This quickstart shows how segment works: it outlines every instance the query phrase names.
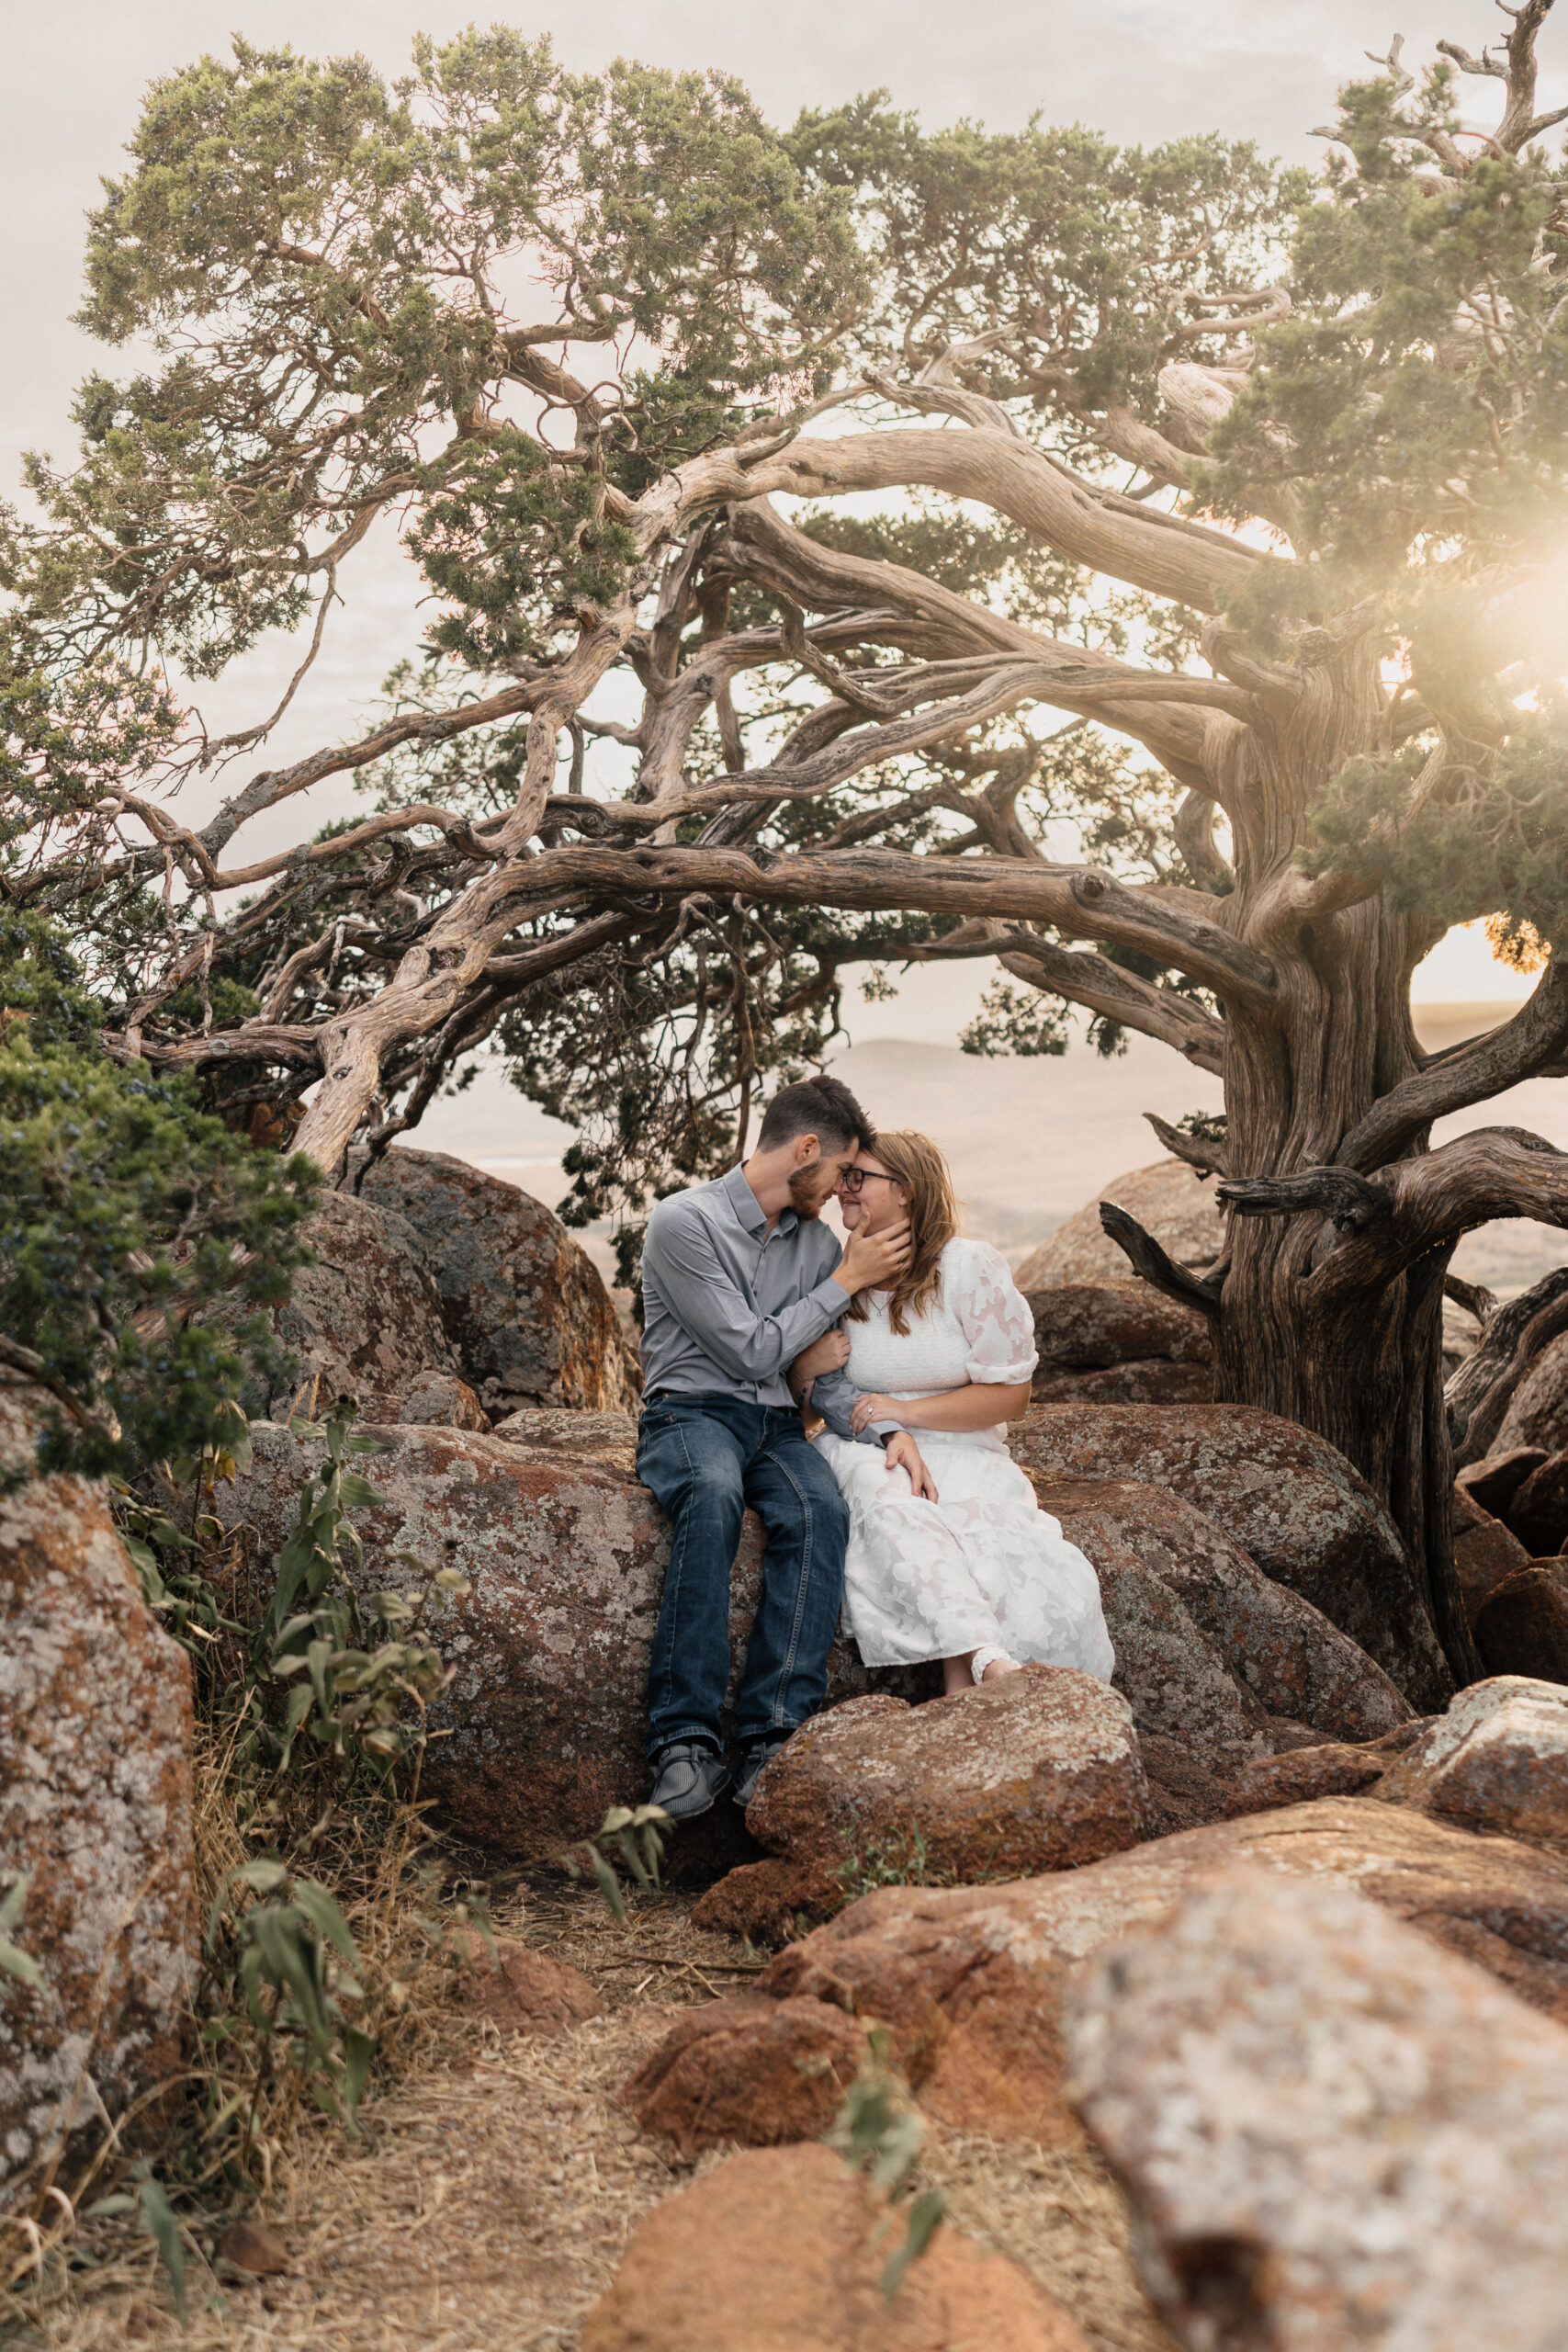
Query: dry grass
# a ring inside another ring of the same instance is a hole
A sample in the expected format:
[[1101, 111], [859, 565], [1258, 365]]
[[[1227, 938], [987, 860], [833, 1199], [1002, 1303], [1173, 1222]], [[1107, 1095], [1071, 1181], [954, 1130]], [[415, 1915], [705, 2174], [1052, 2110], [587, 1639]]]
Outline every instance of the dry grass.
[[[615, 2096], [627, 2075], [667, 2030], [678, 2007], [735, 1992], [757, 1966], [733, 1939], [693, 1928], [686, 1897], [645, 1901], [618, 1929], [594, 1896], [551, 1884], [522, 1889], [495, 1907], [498, 1928], [581, 1966], [600, 1991], [604, 2014], [566, 2035], [534, 2040], [502, 2032], [467, 2004], [457, 1983], [425, 2012], [398, 2082], [366, 2105], [367, 2137], [357, 2144], [302, 2118], [278, 2154], [266, 2219], [290, 2252], [288, 2275], [249, 2284], [220, 2260], [200, 2231], [190, 2240], [190, 2332], [182, 2335], [151, 2246], [121, 2222], [83, 2223], [76, 2246], [96, 2267], [74, 2273], [69, 2294], [29, 2321], [24, 2341], [51, 2352], [105, 2352], [130, 2342], [162, 2352], [250, 2345], [302, 2352], [572, 2352], [582, 2316], [608, 2283], [632, 2229], [661, 2199], [721, 2160], [716, 2154], [691, 2165], [641, 2135]], [[1131, 2268], [1125, 2212], [1114, 2185], [1090, 2157], [961, 2137], [931, 2126], [922, 2175], [946, 2190], [953, 2222], [1015, 2257], [1073, 2312], [1100, 2352], [1171, 2352]]]

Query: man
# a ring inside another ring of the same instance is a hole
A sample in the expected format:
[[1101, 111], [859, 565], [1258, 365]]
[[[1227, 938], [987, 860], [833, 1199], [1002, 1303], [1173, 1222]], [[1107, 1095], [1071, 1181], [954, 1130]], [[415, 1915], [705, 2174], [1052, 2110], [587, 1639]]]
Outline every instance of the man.
[[[844, 1314], [856, 1289], [887, 1286], [908, 1261], [911, 1244], [907, 1222], [868, 1241], [855, 1235], [843, 1251], [818, 1217], [863, 1145], [874, 1144], [872, 1127], [846, 1086], [828, 1077], [786, 1087], [770, 1103], [751, 1158], [722, 1178], [659, 1202], [649, 1219], [642, 1259], [644, 1399], [636, 1467], [673, 1522], [671, 1551], [650, 1668], [649, 1752], [655, 1774], [652, 1799], [678, 1821], [706, 1812], [728, 1783], [720, 1716], [729, 1675], [729, 1577], [747, 1505], [758, 1511], [766, 1533], [762, 1592], [749, 1644], [736, 1727], [742, 1758], [734, 1797], [748, 1804], [761, 1768], [821, 1703], [840, 1600], [849, 1513], [831, 1472], [807, 1442], [785, 1379], [791, 1362]], [[845, 1439], [857, 1392], [841, 1371], [817, 1377], [813, 1404]], [[919, 1466], [912, 1441], [891, 1420], [868, 1426], [861, 1442], [885, 1444], [891, 1464]]]

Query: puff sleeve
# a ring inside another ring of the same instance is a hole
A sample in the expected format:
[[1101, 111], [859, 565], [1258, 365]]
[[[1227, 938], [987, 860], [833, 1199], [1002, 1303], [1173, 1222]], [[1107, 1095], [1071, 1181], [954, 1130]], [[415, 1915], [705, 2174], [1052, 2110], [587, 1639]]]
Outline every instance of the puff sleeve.
[[988, 1244], [962, 1238], [950, 1245], [952, 1264], [944, 1267], [944, 1299], [957, 1320], [968, 1346], [966, 1371], [972, 1383], [1010, 1384], [1029, 1381], [1038, 1363], [1032, 1313], [1000, 1253]]

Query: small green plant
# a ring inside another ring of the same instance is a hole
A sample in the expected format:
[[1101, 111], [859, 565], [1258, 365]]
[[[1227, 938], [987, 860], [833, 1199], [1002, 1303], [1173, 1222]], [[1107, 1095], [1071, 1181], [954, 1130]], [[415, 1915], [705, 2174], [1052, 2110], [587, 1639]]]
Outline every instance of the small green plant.
[[168, 2278], [181, 2328], [188, 2327], [188, 2297], [183, 2237], [179, 2220], [164, 2186], [152, 2173], [145, 2158], [133, 2167], [131, 2177], [141, 2183], [136, 2204], [141, 2229], [153, 2239], [161, 2264]]
[[146, 1600], [191, 1654], [199, 1678], [211, 1686], [214, 1716], [232, 1734], [231, 1768], [235, 1779], [289, 1776], [307, 1759], [334, 1769], [340, 1783], [364, 1773], [383, 1781], [406, 1766], [409, 1795], [416, 1791], [429, 1702], [449, 1685], [453, 1675], [425, 1631], [425, 1618], [437, 1595], [464, 1596], [472, 1589], [461, 1574], [403, 1553], [398, 1558], [424, 1579], [412, 1597], [387, 1590], [360, 1598], [354, 1580], [364, 1548], [350, 1514], [383, 1499], [351, 1463], [387, 1451], [382, 1442], [353, 1427], [354, 1405], [341, 1399], [321, 1422], [297, 1414], [288, 1425], [295, 1438], [324, 1442], [326, 1460], [305, 1476], [293, 1525], [280, 1552], [275, 1586], [258, 1623], [249, 1628], [233, 1611], [233, 1542], [210, 1509], [218, 1487], [251, 1464], [250, 1436], [242, 1419], [221, 1444], [161, 1466], [167, 1506], [124, 1489], [119, 1522]]
[[560, 1858], [564, 1868], [577, 1880], [592, 1874], [617, 1925], [625, 1925], [626, 1916], [623, 1883], [604, 1848], [612, 1847], [634, 1883], [646, 1892], [659, 1888], [664, 1833], [671, 1826], [670, 1816], [659, 1806], [649, 1804], [636, 1808], [614, 1807], [607, 1812], [597, 1834], [581, 1841]]
[[940, 2190], [929, 2188], [905, 2201], [923, 2144], [924, 2128], [905, 2078], [893, 2059], [887, 2029], [874, 2024], [868, 2029], [865, 2056], [825, 2140], [855, 2171], [866, 2174], [872, 2191], [886, 2199], [886, 2210], [878, 2225], [878, 2235], [885, 2235], [902, 2217], [904, 2233], [885, 2261], [881, 2279], [883, 2294], [891, 2302], [912, 2264], [925, 2251], [945, 2214], [945, 2199]]
[[9, 1939], [10, 1931], [21, 1917], [25, 1905], [28, 1883], [25, 1877], [17, 1876], [0, 1895], [0, 1970], [32, 1989], [39, 1988], [43, 1980], [39, 1965]]
[[[344, 2003], [357, 2007], [366, 1999], [359, 1954], [340, 1906], [325, 1887], [272, 1858], [261, 1858], [232, 1871], [212, 1906], [205, 1941], [220, 1999], [218, 2016], [202, 2030], [209, 2041], [224, 2039], [231, 2029], [227, 2015], [242, 2003], [251, 2024], [297, 2074], [318, 2105], [356, 2135], [358, 2105], [376, 2047], [375, 2036], [346, 2016]], [[209, 2120], [206, 2136], [210, 2142], [239, 2114], [237, 2099], [230, 2117]], [[258, 2072], [251, 2120], [262, 2079]]]
[[948, 1866], [931, 1862], [920, 1825], [913, 1822], [907, 1830], [892, 1831], [878, 1838], [860, 1840], [852, 1830], [843, 1833], [843, 1858], [831, 1871], [843, 1889], [845, 1904], [887, 1886], [951, 1886], [958, 1883], [956, 1873]]

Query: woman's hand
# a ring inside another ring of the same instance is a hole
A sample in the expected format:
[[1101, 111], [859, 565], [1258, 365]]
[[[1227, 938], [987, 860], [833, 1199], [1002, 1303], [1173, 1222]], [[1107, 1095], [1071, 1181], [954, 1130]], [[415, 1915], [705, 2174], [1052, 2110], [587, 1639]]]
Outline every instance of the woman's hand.
[[852, 1408], [851, 1417], [852, 1430], [857, 1438], [874, 1420], [902, 1420], [902, 1409], [897, 1401], [884, 1394], [869, 1392], [861, 1396]]
[[928, 1499], [934, 1504], [940, 1499], [934, 1482], [913, 1440], [907, 1431], [899, 1431], [888, 1439], [886, 1453], [886, 1465], [888, 1470], [903, 1469], [909, 1478], [914, 1498]]

